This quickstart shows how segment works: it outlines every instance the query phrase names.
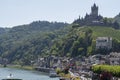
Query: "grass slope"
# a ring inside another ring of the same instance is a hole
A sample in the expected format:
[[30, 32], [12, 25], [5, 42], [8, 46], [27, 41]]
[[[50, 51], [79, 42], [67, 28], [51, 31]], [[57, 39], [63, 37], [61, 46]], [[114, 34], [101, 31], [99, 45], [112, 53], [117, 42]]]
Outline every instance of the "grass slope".
[[116, 39], [120, 41], [120, 30], [116, 30], [110, 27], [104, 27], [100, 26], [88, 27], [89, 26], [81, 28], [79, 29], [83, 31], [85, 31], [83, 30], [90, 29], [93, 31], [93, 35], [92, 36], [94, 40], [98, 37], [113, 37], [111, 38]]

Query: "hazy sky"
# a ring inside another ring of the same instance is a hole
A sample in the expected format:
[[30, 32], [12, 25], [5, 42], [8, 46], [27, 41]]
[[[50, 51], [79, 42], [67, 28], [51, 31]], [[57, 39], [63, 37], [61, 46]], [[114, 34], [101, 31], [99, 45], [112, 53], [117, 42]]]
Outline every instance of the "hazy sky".
[[99, 14], [101, 14], [103, 16], [109, 17], [113, 17], [117, 15], [120, 11], [120, 0], [0, 0], [0, 27], [11, 27], [24, 24], [27, 24], [33, 21], [42, 20], [53, 21], [68, 22], [70, 23], [74, 21], [74, 19], [77, 19], [79, 15], [82, 16], [83, 16], [87, 13], [90, 13], [91, 7], [95, 2], [99, 7]]

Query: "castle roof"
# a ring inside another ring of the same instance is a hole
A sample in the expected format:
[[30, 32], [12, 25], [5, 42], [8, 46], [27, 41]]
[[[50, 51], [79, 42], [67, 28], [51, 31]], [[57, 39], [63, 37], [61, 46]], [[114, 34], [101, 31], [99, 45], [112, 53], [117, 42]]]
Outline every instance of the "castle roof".
[[94, 2], [94, 7], [96, 7], [96, 4]]
[[91, 7], [94, 8], [98, 8], [98, 6], [94, 3], [95, 4]]

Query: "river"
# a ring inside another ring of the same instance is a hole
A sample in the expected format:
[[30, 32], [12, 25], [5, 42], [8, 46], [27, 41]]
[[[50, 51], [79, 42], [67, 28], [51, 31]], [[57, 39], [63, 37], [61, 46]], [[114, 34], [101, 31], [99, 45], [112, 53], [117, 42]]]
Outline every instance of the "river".
[[7, 68], [0, 68], [0, 80], [4, 78], [7, 78], [11, 73], [14, 78], [19, 78], [25, 80], [60, 80], [57, 78], [51, 78], [46, 74], [40, 72], [34, 71], [23, 70], [19, 69]]

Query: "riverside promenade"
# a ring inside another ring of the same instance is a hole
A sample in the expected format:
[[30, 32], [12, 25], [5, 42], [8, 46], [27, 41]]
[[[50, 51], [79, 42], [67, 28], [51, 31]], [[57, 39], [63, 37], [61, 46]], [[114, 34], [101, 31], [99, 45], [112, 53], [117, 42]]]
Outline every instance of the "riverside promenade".
[[39, 67], [35, 67], [35, 70], [42, 72], [49, 73], [50, 69], [51, 68]]

